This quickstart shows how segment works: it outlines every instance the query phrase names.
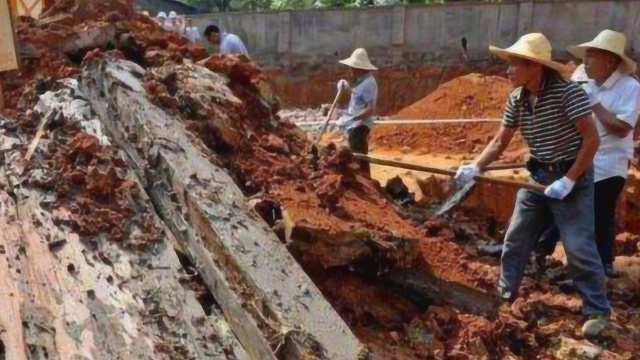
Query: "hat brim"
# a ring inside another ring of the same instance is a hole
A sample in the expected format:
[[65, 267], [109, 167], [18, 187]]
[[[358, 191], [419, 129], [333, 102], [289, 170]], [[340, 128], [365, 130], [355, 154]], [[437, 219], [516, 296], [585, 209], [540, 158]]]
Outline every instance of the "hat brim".
[[548, 67], [561, 73], [562, 74], [566, 73], [568, 69], [564, 64], [550, 60], [541, 59], [532, 54], [529, 54], [525, 52], [516, 51], [508, 49], [504, 49], [493, 46], [488, 46], [491, 53], [506, 61], [509, 61], [510, 57], [516, 57], [526, 59], [540, 64], [544, 66]]
[[339, 63], [346, 65], [353, 68], [364, 70], [367, 70], [374, 71], [379, 69], [370, 63], [366, 64], [357, 64], [351, 59], [343, 59], [345, 60], [340, 60]]
[[605, 47], [591, 42], [578, 45], [569, 47], [568, 50], [571, 54], [584, 61], [586, 56], [587, 49], [597, 49], [607, 51], [617, 55], [617, 56], [621, 57], [622, 61], [620, 68], [621, 71], [627, 74], [635, 73], [637, 67], [637, 63], [623, 53], [622, 54], [617, 51]]

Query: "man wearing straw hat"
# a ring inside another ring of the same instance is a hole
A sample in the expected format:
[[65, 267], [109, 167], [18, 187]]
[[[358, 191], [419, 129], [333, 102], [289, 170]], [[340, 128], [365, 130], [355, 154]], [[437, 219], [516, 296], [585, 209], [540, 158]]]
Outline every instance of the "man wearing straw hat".
[[[633, 130], [638, 119], [640, 102], [640, 83], [630, 75], [636, 71], [636, 63], [625, 55], [626, 39], [625, 34], [605, 29], [594, 40], [568, 49], [574, 55], [585, 62], [574, 71], [573, 79], [584, 83], [583, 88], [589, 96], [600, 140], [600, 146], [594, 158], [594, 182], [595, 239], [605, 273], [609, 277], [618, 277], [619, 275], [613, 265], [615, 258], [615, 223], [617, 200], [624, 187], [634, 150], [633, 137]], [[553, 237], [544, 241], [545, 247], [550, 249], [558, 239]]]
[[[339, 62], [350, 67], [353, 84], [351, 88], [351, 97], [348, 107], [341, 117], [338, 121], [338, 125], [340, 129], [347, 132], [349, 147], [355, 153], [368, 154], [368, 136], [370, 131], [373, 126], [373, 117], [377, 103], [378, 87], [372, 72], [378, 69], [369, 61], [368, 55], [365, 49], [360, 48], [355, 50], [349, 58]], [[370, 175], [370, 164], [366, 161], [360, 161], [359, 164], [363, 173]], [[337, 85], [339, 91], [343, 91], [351, 87], [346, 80], [340, 80]]]
[[518, 192], [514, 213], [505, 237], [501, 261], [501, 273], [498, 288], [503, 301], [511, 301], [516, 297], [525, 268], [539, 232], [547, 228], [555, 221], [560, 231], [568, 261], [568, 269], [573, 282], [583, 301], [582, 312], [601, 321], [610, 314], [610, 305], [606, 296], [605, 276], [596, 247], [594, 236], [593, 187], [593, 159], [600, 143], [595, 124], [591, 117], [591, 105], [588, 95], [576, 83], [563, 79], [560, 73], [565, 71], [564, 65], [551, 60], [552, 47], [544, 35], [537, 33], [523, 35], [514, 45], [506, 49], [491, 46], [489, 51], [510, 63], [507, 74], [515, 89], [508, 98], [501, 128], [488, 146], [474, 163], [459, 168], [456, 181], [467, 182], [480, 173], [506, 149], [518, 128], [530, 148], [531, 156], [527, 164], [532, 180], [547, 187], [544, 193], [523, 189]]

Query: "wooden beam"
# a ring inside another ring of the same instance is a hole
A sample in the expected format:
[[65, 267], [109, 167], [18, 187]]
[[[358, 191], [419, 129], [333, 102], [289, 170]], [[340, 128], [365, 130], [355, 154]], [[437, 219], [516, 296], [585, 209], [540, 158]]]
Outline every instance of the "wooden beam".
[[[180, 349], [179, 355], [197, 359], [226, 359], [225, 346], [219, 339], [224, 338], [213, 324], [220, 319], [208, 318], [190, 290], [185, 289], [181, 282], [183, 269], [173, 249], [170, 233], [165, 232], [161, 240], [146, 251], [126, 250], [117, 243], [111, 242], [107, 234], [82, 239], [66, 225], [70, 211], [63, 205], [53, 205], [58, 194], [33, 184], [28, 179], [54, 175], [36, 164], [28, 165], [22, 154], [27, 145], [26, 141], [17, 149], [4, 152], [1, 156], [0, 183], [3, 189], [0, 193], [0, 300], [0, 325], [5, 331], [0, 334], [7, 359], [116, 359], [120, 358], [155, 359], [173, 358], [177, 356], [162, 349]], [[153, 215], [151, 203], [143, 198], [134, 204], [135, 208]], [[3, 136], [0, 143], [13, 143], [20, 140]], [[161, 226], [160, 220], [156, 217], [151, 219]]]
[[409, 269], [395, 270], [384, 276], [382, 280], [387, 282], [401, 290], [412, 292], [423, 298], [426, 298], [432, 301], [437, 305], [444, 305], [451, 306], [458, 310], [482, 316], [489, 316], [493, 315], [497, 312], [499, 303], [499, 297], [495, 294], [490, 293], [473, 288], [457, 282], [443, 280], [432, 274], [426, 271]]
[[81, 88], [118, 146], [124, 150], [131, 162], [146, 181], [146, 187], [159, 212], [182, 246], [195, 261], [207, 284], [221, 306], [233, 330], [250, 355], [256, 359], [273, 359], [277, 348], [281, 359], [300, 359], [296, 353], [319, 359], [358, 359], [366, 352], [351, 331], [267, 225], [251, 208], [247, 200], [225, 170], [211, 164], [195, 145], [184, 126], [179, 120], [149, 102], [140, 80], [146, 71], [131, 62], [97, 59], [86, 65], [82, 76]]

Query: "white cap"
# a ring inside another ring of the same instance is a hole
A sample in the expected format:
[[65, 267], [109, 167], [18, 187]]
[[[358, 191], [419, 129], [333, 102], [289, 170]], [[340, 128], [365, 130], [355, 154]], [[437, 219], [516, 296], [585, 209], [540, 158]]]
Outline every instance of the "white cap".
[[177, 13], [175, 11], [171, 11], [169, 14], [169, 19], [175, 18], [177, 17]]
[[162, 11], [158, 13], [157, 17], [160, 18], [166, 18], [167, 16], [165, 12]]

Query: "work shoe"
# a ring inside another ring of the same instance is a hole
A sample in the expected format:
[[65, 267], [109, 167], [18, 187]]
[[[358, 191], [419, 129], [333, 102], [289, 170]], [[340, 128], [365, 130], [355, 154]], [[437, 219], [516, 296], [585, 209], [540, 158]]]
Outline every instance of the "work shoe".
[[588, 316], [587, 321], [583, 324], [582, 331], [583, 335], [588, 339], [599, 338], [606, 338], [615, 337], [615, 332], [622, 329], [620, 326], [610, 321], [611, 313], [607, 313], [605, 314], [593, 314]]
[[604, 270], [605, 274], [608, 278], [620, 278], [622, 274], [616, 269], [615, 268], [613, 264], [608, 264], [604, 266]]

